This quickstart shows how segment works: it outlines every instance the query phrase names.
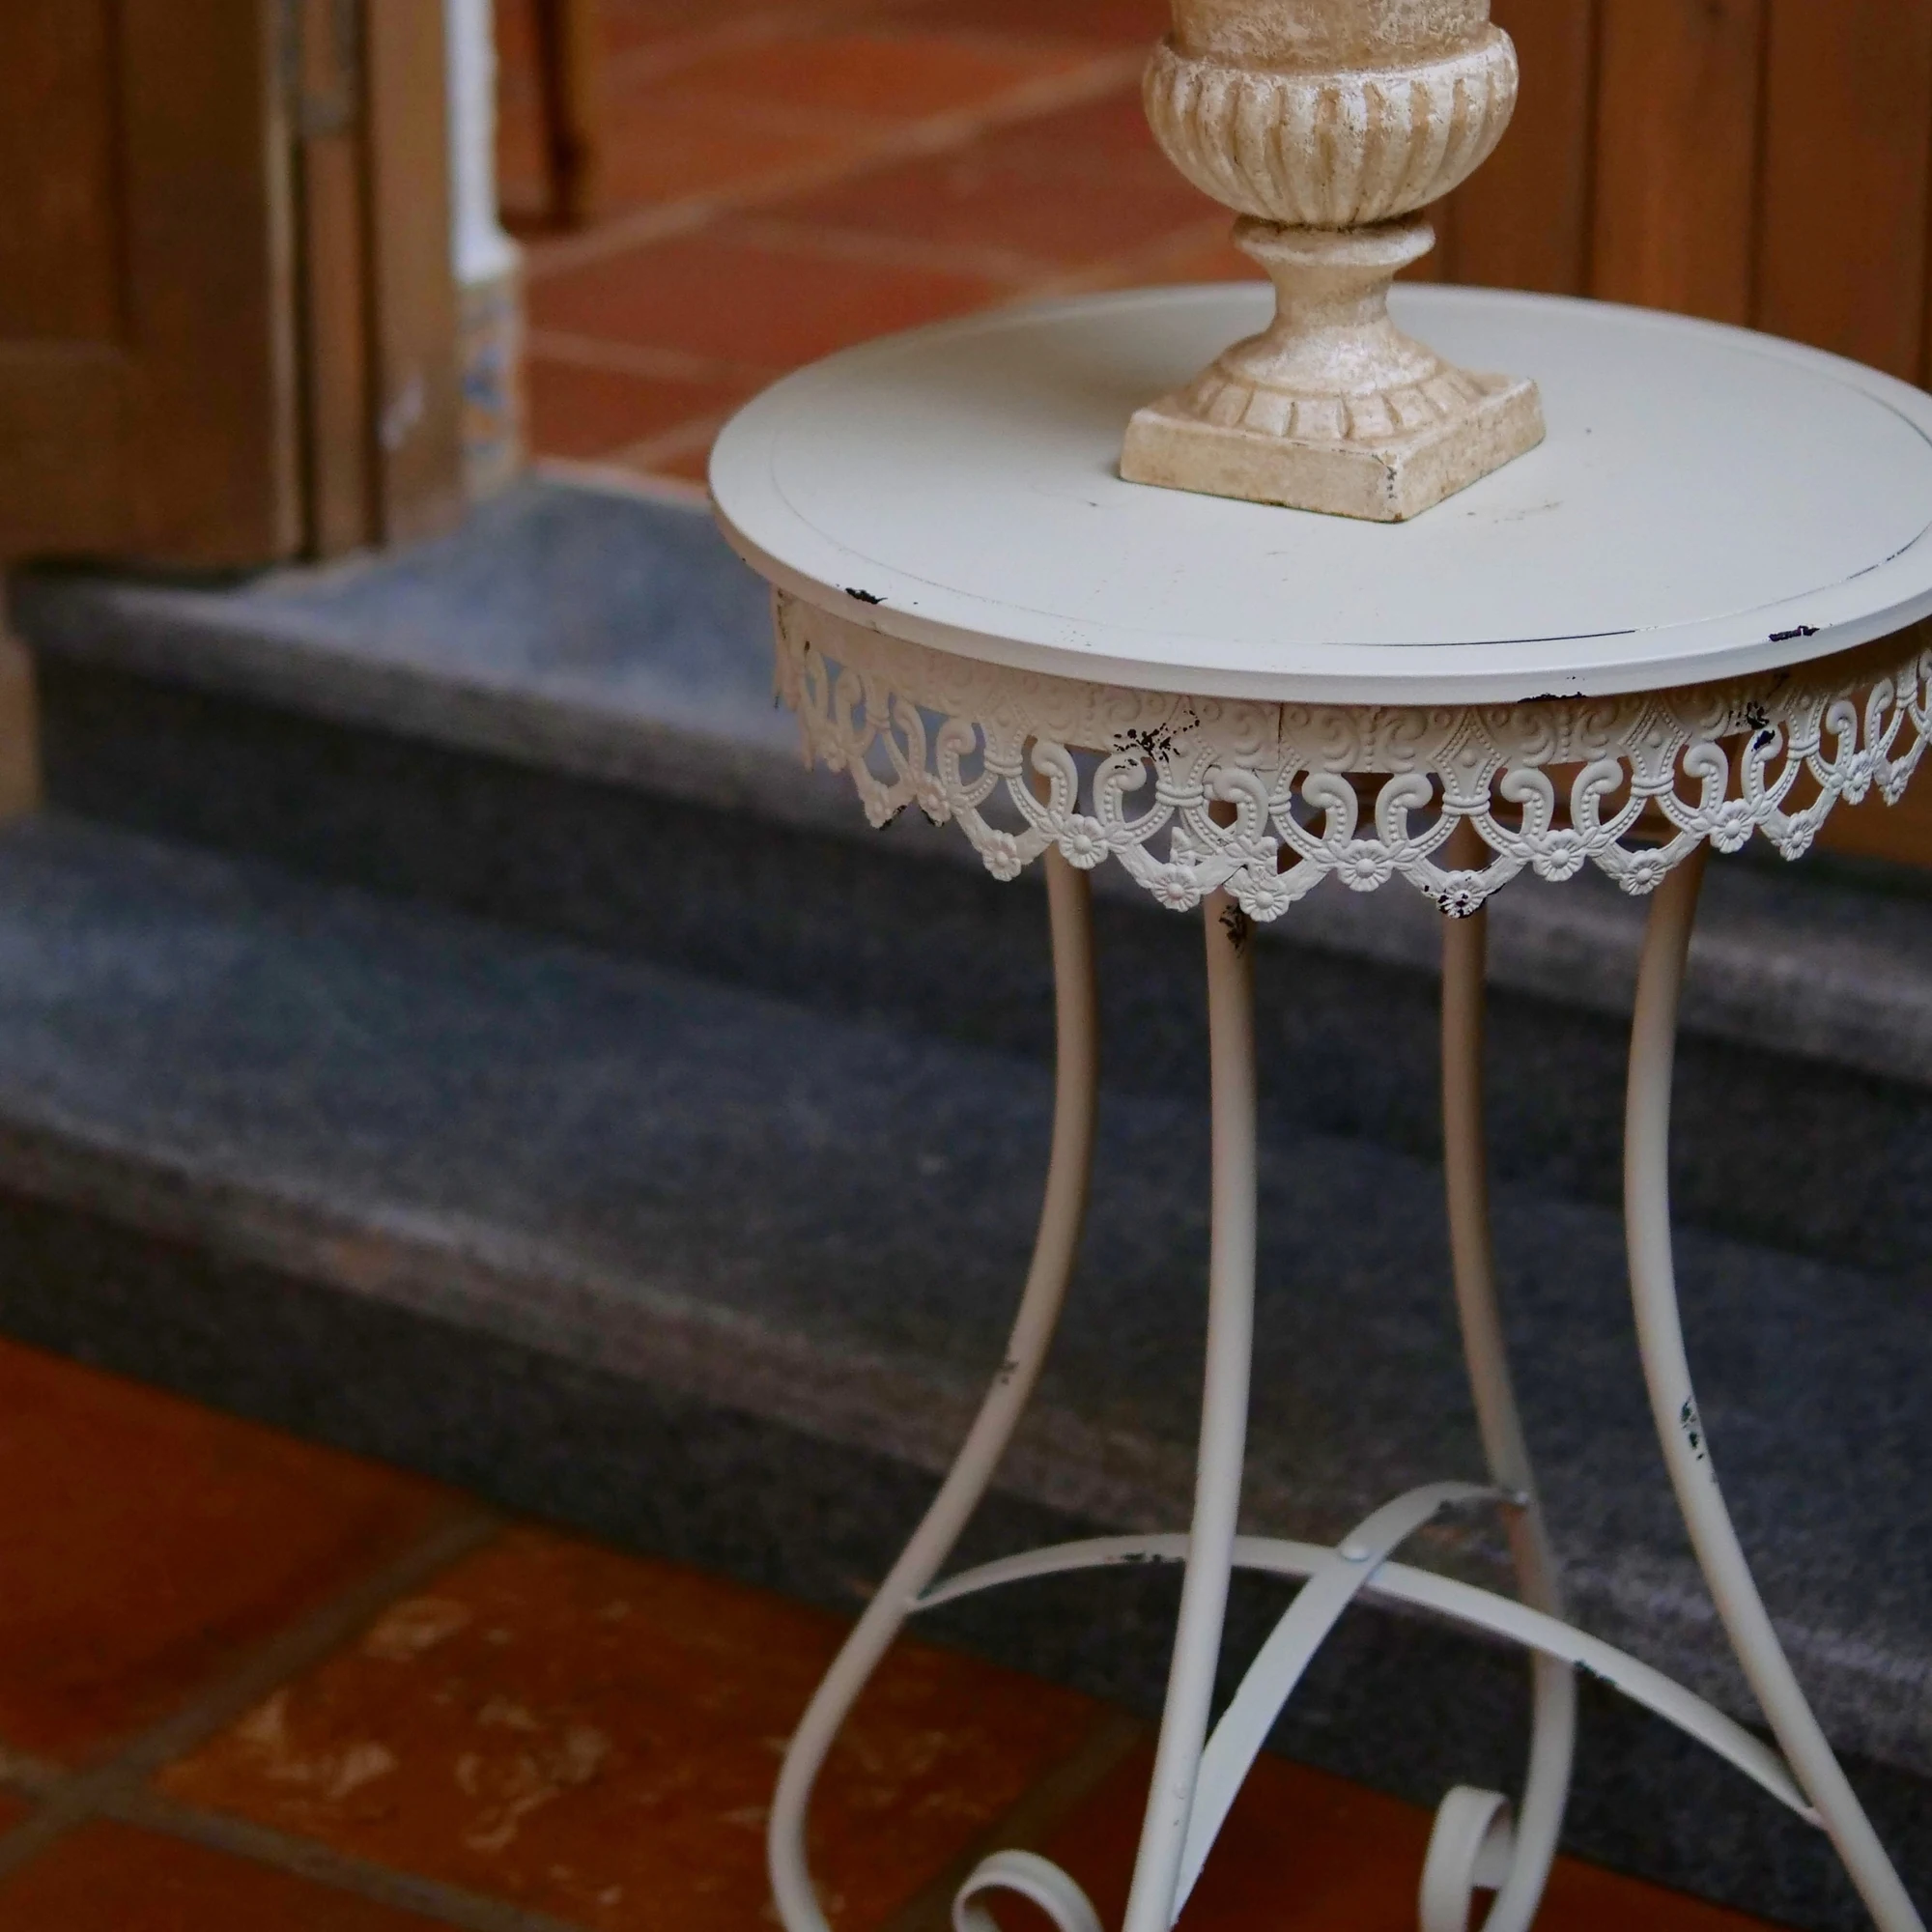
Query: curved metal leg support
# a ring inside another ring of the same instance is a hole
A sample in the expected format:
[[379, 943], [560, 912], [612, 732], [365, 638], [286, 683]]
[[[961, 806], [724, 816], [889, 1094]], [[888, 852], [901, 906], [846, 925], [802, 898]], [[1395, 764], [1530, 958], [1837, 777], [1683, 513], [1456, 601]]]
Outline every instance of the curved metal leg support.
[[767, 1830], [768, 1866], [777, 1908], [787, 1932], [830, 1932], [810, 1879], [804, 1843], [810, 1793], [839, 1728], [926, 1586], [936, 1575], [981, 1499], [1037, 1383], [1060, 1316], [1080, 1237], [1089, 1193], [1096, 1108], [1098, 1046], [1089, 878], [1049, 854], [1048, 878], [1056, 977], [1058, 1032], [1056, 1111], [1044, 1204], [1030, 1274], [1004, 1363], [952, 1470], [912, 1540], [851, 1634], [806, 1713], [787, 1751]]
[[[1392, 1560], [1377, 1565], [1371, 1552], [1359, 1590], [1364, 1597], [1404, 1605], [1495, 1636], [1578, 1668], [1690, 1736], [1757, 1783], [1763, 1791], [1821, 1830], [1823, 1822], [1776, 1751], [1744, 1726], [1656, 1669], [1574, 1627], [1516, 1600]], [[1038, 1549], [980, 1566], [932, 1588], [920, 1600], [923, 1610], [1031, 1579], [1102, 1569], [1187, 1561], [1189, 1540], [1181, 1534], [1103, 1538]], [[1337, 1548], [1280, 1539], [1241, 1536], [1236, 1540], [1236, 1567], [1295, 1580], [1312, 1580], [1350, 1561]]]
[[[1363, 1593], [1421, 1607], [1529, 1647], [1536, 1671], [1536, 1726], [1520, 1825], [1498, 1795], [1459, 1788], [1439, 1812], [1421, 1892], [1422, 1932], [1465, 1932], [1476, 1890], [1497, 1892], [1484, 1932], [1525, 1932], [1538, 1907], [1559, 1837], [1576, 1735], [1575, 1667], [1583, 1666], [1716, 1750], [1832, 1837], [1881, 1932], [1926, 1932], [1805, 1701], [1756, 1590], [1715, 1476], [1685, 1354], [1670, 1238], [1667, 1160], [1676, 1017], [1703, 865], [1699, 856], [1667, 879], [1655, 903], [1639, 980], [1627, 1117], [1626, 1208], [1639, 1341], [1657, 1426], [1683, 1515], [1729, 1636], [1786, 1756], [1655, 1671], [1562, 1622], [1558, 1576], [1536, 1498], [1496, 1309], [1481, 1114], [1483, 925], [1452, 924], [1445, 951], [1443, 1067], [1451, 1242], [1470, 1374], [1496, 1492], [1442, 1484], [1388, 1505], [1336, 1549], [1237, 1536], [1252, 1351], [1256, 1218], [1254, 1039], [1248, 923], [1223, 894], [1206, 909], [1213, 1086], [1213, 1217], [1208, 1364], [1191, 1535], [1114, 1538], [1025, 1553], [928, 1587], [982, 1495], [1037, 1380], [1065, 1293], [1085, 1208], [1094, 1144], [1097, 1054], [1088, 880], [1056, 859], [1049, 861], [1061, 1042], [1054, 1145], [1037, 1244], [1007, 1361], [933, 1506], [821, 1686], [789, 1747], [767, 1835], [773, 1890], [786, 1932], [829, 1932], [804, 1860], [804, 1830], [811, 1788], [842, 1722], [909, 1614], [1007, 1583], [1084, 1569], [1156, 1560], [1187, 1565], [1167, 1704], [1124, 1932], [1169, 1932], [1248, 1766], [1284, 1700], [1348, 1604]], [[1396, 1545], [1441, 1507], [1500, 1496], [1509, 1506], [1521, 1603], [1389, 1561]], [[1207, 1732], [1232, 1572], [1236, 1565], [1308, 1580], [1209, 1743]], [[988, 1858], [954, 1902], [955, 1932], [990, 1932], [983, 1898], [1000, 1890], [1029, 1897], [1065, 1932], [1098, 1932], [1092, 1905], [1071, 1879], [1033, 1854]]]
[[[1442, 1079], [1448, 1213], [1456, 1292], [1468, 1370], [1490, 1469], [1496, 1486], [1520, 1499], [1508, 1527], [1521, 1598], [1532, 1607], [1560, 1619], [1564, 1612], [1559, 1574], [1545, 1522], [1516, 1398], [1498, 1305], [1489, 1207], [1483, 1072], [1487, 951], [1487, 914], [1445, 923], [1442, 1007]], [[1576, 1744], [1577, 1696], [1574, 1671], [1548, 1655], [1531, 1656], [1534, 1701], [1532, 1744], [1523, 1804], [1514, 1822], [1500, 1798], [1460, 1787], [1443, 1802], [1424, 1873], [1420, 1932], [1467, 1932], [1476, 1889], [1497, 1890], [1484, 1932], [1526, 1932], [1540, 1906], [1558, 1847], [1567, 1804]]]
[[[1444, 1510], [1464, 1503], [1500, 1500], [1494, 1492], [1459, 1482], [1419, 1488], [1377, 1511], [1321, 1559], [1261, 1650], [1208, 1743], [1202, 1762], [1185, 1846], [1175, 1915], [1184, 1906], [1244, 1782], [1264, 1747], [1266, 1738], [1313, 1661], [1347, 1610], [1376, 1580], [1398, 1547]], [[1235, 1556], [1239, 1567], [1243, 1539], [1236, 1539]]]
[[1784, 1655], [1725, 1507], [1691, 1382], [1676, 1293], [1669, 1208], [1668, 1151], [1677, 1015], [1703, 869], [1701, 852], [1670, 876], [1657, 894], [1642, 957], [1632, 1047], [1626, 1130], [1626, 1207], [1632, 1283], [1639, 1341], [1656, 1426], [1684, 1520], [1731, 1644], [1799, 1782], [1804, 1787], [1881, 1932], [1924, 1932], [1924, 1925], [1856, 1797]]
[[1212, 1090], [1212, 1214], [1207, 1366], [1193, 1519], [1176, 1643], [1147, 1814], [1124, 1923], [1125, 1932], [1172, 1932], [1218, 1663], [1238, 1523], [1250, 1385], [1256, 1257], [1256, 1104], [1251, 933], [1246, 917], [1226, 894], [1215, 894], [1205, 905]]

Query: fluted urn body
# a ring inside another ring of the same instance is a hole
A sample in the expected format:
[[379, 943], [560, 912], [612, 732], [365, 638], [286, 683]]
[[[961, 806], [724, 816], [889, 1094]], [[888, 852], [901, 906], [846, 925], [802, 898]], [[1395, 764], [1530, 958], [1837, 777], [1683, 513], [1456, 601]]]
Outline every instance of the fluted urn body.
[[1544, 437], [1540, 401], [1532, 382], [1462, 372], [1394, 327], [1385, 301], [1393, 276], [1435, 245], [1421, 210], [1455, 188], [1492, 154], [1514, 114], [1520, 73], [1512, 42], [1489, 20], [1489, 0], [1174, 0], [1174, 32], [1152, 54], [1144, 83], [1148, 117], [1168, 158], [1198, 186], [1237, 213], [1236, 241], [1275, 280], [1279, 305], [1272, 328], [1229, 350], [1186, 388], [1136, 413], [1122, 464], [1127, 479], [1380, 521], [1409, 518], [1534, 446]]

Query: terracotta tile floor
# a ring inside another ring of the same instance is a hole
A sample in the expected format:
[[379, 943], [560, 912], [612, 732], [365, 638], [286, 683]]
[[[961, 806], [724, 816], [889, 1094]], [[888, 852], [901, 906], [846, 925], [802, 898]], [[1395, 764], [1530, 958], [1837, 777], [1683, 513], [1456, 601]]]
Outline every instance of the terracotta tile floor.
[[610, 141], [602, 206], [590, 226], [567, 235], [545, 227], [529, 0], [497, 0], [502, 63], [501, 174], [505, 213], [527, 245], [531, 437], [534, 453], [672, 488], [696, 489], [718, 425], [737, 403], [785, 370], [869, 336], [986, 306], [1078, 289], [1255, 272], [1225, 242], [1228, 215], [1181, 182], [1153, 147], [1138, 104], [1138, 71], [1166, 19], [1165, 0], [603, 0], [605, 109]]
[[[0, 1546], [8, 1552], [8, 1590], [0, 1602], [0, 1925], [7, 1932], [727, 1932], [773, 1923], [761, 1870], [763, 1816], [782, 1743], [839, 1636], [836, 1619], [768, 1594], [494, 1516], [430, 1484], [211, 1412], [152, 1390], [0, 1341]], [[934, 1647], [906, 1643], [881, 1672], [829, 1767], [814, 1818], [814, 1853], [837, 1932], [941, 1932], [957, 1871], [994, 1843], [1027, 1843], [1065, 1862], [1117, 1923], [1149, 1772], [1142, 1727], [1082, 1697]], [[1416, 1809], [1270, 1759], [1253, 1778], [1181, 1925], [1190, 1932], [1407, 1932], [1429, 1821]], [[1550, 1932], [1748, 1932], [1748, 1920], [1574, 1863], [1561, 1868], [1543, 1925]]]

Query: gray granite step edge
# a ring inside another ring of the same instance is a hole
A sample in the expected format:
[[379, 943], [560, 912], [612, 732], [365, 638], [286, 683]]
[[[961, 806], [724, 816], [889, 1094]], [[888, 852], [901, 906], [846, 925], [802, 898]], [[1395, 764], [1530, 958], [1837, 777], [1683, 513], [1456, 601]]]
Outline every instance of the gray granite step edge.
[[[332, 1198], [323, 1189], [193, 1167], [46, 1108], [31, 1115], [16, 1097], [12, 1118], [0, 1122], [0, 1188], [294, 1277], [346, 1295], [451, 1323], [554, 1359], [616, 1375], [670, 1399], [692, 1401], [895, 1461], [936, 1478], [950, 1466], [982, 1393], [945, 1366], [786, 1329], [679, 1293], [673, 1285], [611, 1280], [600, 1265], [564, 1246], [469, 1217]], [[1193, 1447], [1096, 1424], [1066, 1406], [1041, 1402], [1032, 1407], [997, 1478], [999, 1492], [1109, 1530], [1147, 1533], [1185, 1526], [1193, 1491]], [[1610, 1572], [1573, 1566], [1565, 1579], [1575, 1615], [1747, 1723], [1759, 1721], [1750, 1694], [1725, 1652], [1708, 1597], [1674, 1567], [1648, 1562]], [[1779, 1629], [1833, 1739], [1849, 1753], [1932, 1778], [1932, 1755], [1910, 1714], [1922, 1706], [1932, 1662], [1879, 1653], [1837, 1633], [1784, 1619]], [[1345, 1528], [1282, 1472], [1253, 1467], [1246, 1486], [1243, 1517], [1251, 1530], [1329, 1541]], [[1489, 1547], [1450, 1532], [1435, 1538], [1423, 1557], [1508, 1594], [1509, 1582]]]
[[[342, 723], [428, 741], [847, 838], [890, 838], [897, 848], [970, 866], [979, 863], [961, 835], [909, 815], [881, 835], [868, 829], [845, 779], [803, 768], [788, 720], [745, 701], [742, 671], [709, 699], [682, 685], [631, 681], [620, 694], [586, 676], [456, 668], [444, 649], [414, 656], [393, 641], [350, 647], [338, 627], [303, 611], [191, 591], [94, 581], [48, 583], [25, 601], [22, 625], [37, 650]], [[1932, 902], [1867, 892], [1756, 864], [1719, 863], [1710, 874], [1686, 1002], [1685, 1026], [1705, 1036], [1932, 1086]], [[1560, 888], [1520, 880], [1492, 903], [1492, 975], [1499, 987], [1618, 1016], [1630, 1011], [1645, 909], [1595, 875]], [[1439, 962], [1440, 914], [1400, 883], [1362, 896], [1329, 881], [1272, 930], [1331, 952], [1433, 972]], [[1095, 874], [1100, 891], [1143, 903], [1146, 895], [1113, 866]]]

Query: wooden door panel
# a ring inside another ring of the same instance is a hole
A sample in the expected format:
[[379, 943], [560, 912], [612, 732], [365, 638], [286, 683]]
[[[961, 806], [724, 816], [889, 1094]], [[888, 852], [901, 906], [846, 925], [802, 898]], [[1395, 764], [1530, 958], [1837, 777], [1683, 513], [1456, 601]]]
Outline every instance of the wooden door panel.
[[299, 34], [299, 101], [296, 110], [301, 308], [303, 319], [307, 550], [314, 556], [333, 556], [371, 543], [379, 534], [374, 495], [371, 355], [368, 279], [368, 219], [362, 121], [365, 97], [359, 8], [341, 0], [300, 0], [293, 14]]
[[1516, 117], [1493, 157], [1457, 193], [1448, 263], [1450, 278], [1483, 285], [1581, 295], [1587, 287], [1590, 265], [1590, 192], [1592, 178], [1592, 124], [1597, 10], [1591, 0], [1495, 0], [1492, 15], [1516, 41], [1522, 71], [1522, 90]]
[[1743, 324], [1752, 309], [1758, 123], [1766, 0], [1608, 0], [1603, 11], [1597, 106], [1597, 179], [1593, 294]]
[[451, 263], [451, 213], [443, 0], [367, 0], [364, 12], [368, 198], [371, 212], [370, 258], [379, 525], [384, 542], [407, 542], [438, 534], [460, 521], [465, 505], [462, 461], [462, 398], [458, 348], [458, 302]]
[[118, 55], [110, 0], [12, 0], [0, 9], [0, 555], [42, 543], [62, 548], [116, 541], [124, 529], [116, 481], [126, 426], [117, 142], [112, 116]]
[[126, 356], [115, 347], [45, 341], [0, 345], [0, 560], [36, 552], [85, 553], [116, 548], [127, 535], [120, 466], [128, 445]]
[[114, 552], [183, 564], [251, 564], [292, 554], [301, 536], [288, 169], [274, 0], [7, 0], [0, 7], [0, 555], [54, 551]]
[[120, 332], [117, 265], [120, 239], [113, 120], [115, 44], [109, 0], [10, 0], [0, 13], [0, 85], [16, 107], [0, 116], [0, 341], [115, 342]]
[[128, 161], [131, 547], [148, 554], [205, 562], [253, 562], [294, 554], [301, 538], [290, 155], [274, 0], [123, 0], [123, 107]]
[[1912, 381], [1921, 374], [1928, 212], [1932, 210], [1932, 8], [1918, 0], [1773, 0], [1767, 59], [1759, 326], [1865, 361]]

